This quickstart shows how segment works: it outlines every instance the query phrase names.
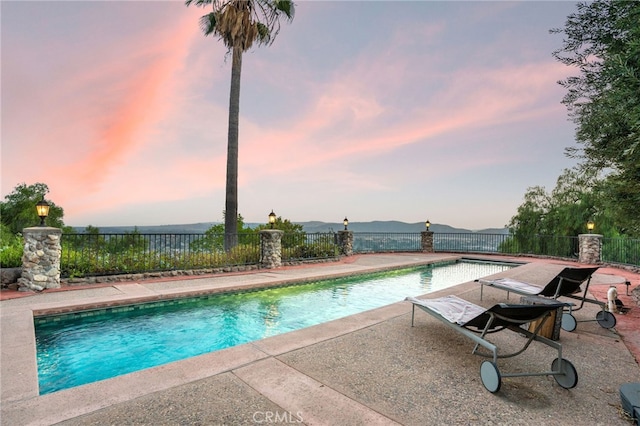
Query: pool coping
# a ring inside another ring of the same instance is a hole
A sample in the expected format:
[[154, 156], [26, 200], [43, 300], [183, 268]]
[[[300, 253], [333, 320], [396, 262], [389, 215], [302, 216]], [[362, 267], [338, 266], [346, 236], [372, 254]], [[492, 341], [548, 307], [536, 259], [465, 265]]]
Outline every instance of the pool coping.
[[[57, 313], [74, 310], [158, 300], [163, 298], [182, 297], [279, 285], [438, 263], [468, 258], [491, 260], [491, 256], [472, 256], [410, 253], [366, 257], [366, 261], [337, 265], [330, 268], [325, 264], [315, 267], [260, 271], [253, 273], [192, 279], [115, 284], [97, 289], [74, 290], [56, 300], [41, 294], [24, 301], [0, 304], [1, 338], [0, 378], [3, 424], [51, 424], [75, 417], [148, 394], [229, 371], [249, 366], [254, 363], [311, 345], [339, 337], [409, 313], [411, 305], [400, 302], [333, 321], [226, 349], [45, 395], [38, 395], [37, 363], [35, 353], [34, 314]], [[429, 295], [434, 297], [440, 294], [461, 294], [478, 285], [474, 283], [464, 283]]]

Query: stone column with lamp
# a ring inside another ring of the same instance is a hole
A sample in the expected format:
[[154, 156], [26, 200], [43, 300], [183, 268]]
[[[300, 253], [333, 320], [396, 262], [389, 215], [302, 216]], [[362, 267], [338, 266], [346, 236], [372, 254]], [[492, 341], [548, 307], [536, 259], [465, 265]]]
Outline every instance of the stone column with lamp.
[[587, 224], [588, 233], [578, 235], [579, 245], [578, 261], [581, 263], [592, 264], [597, 264], [601, 263], [601, 248], [603, 235], [592, 233], [595, 227], [595, 223], [590, 220]]
[[431, 224], [428, 219], [425, 223], [426, 230], [421, 232], [421, 246], [422, 252], [429, 253], [434, 253], [433, 232], [429, 230]]
[[259, 231], [261, 243], [260, 266], [264, 268], [271, 269], [279, 267], [282, 265], [282, 237], [284, 232], [274, 228], [276, 221], [276, 215], [272, 210], [269, 216], [269, 224], [271, 229], [268, 229]]
[[343, 221], [344, 229], [338, 232], [338, 245], [340, 250], [340, 254], [345, 256], [349, 256], [353, 255], [353, 238], [354, 240], [353, 232], [348, 230], [348, 219], [345, 217]]
[[43, 198], [36, 206], [38, 215], [41, 219], [40, 226], [23, 229], [24, 247], [22, 259], [22, 273], [18, 281], [19, 291], [40, 291], [50, 288], [60, 288], [60, 280], [61, 240], [62, 233], [61, 229], [47, 226], [45, 222], [49, 212], [49, 205]]

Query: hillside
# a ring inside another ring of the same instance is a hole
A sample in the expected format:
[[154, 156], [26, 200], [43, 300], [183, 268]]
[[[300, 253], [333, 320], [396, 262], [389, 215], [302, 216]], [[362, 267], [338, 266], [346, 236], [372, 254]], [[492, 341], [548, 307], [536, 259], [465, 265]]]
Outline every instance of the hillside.
[[[135, 228], [139, 233], [150, 234], [158, 234], [203, 233], [217, 223], [212, 221], [203, 223], [148, 226], [126, 226], [98, 227], [101, 233], [119, 233], [132, 232]], [[371, 222], [357, 222], [349, 223], [348, 229], [355, 232], [413, 233], [421, 232], [425, 230], [424, 222], [408, 223], [397, 221], [373, 221]], [[336, 232], [345, 228], [341, 222], [330, 222], [310, 221], [308, 222], [293, 222], [302, 225], [306, 233], [315, 233]], [[476, 231], [460, 228], [455, 228], [448, 225], [431, 223], [430, 230], [436, 233], [470, 233], [475, 232], [489, 234], [507, 234], [508, 230], [504, 228], [493, 228]], [[73, 227], [78, 232], [83, 232], [85, 228], [79, 227]], [[246, 223], [253, 228], [259, 225], [259, 223]]]

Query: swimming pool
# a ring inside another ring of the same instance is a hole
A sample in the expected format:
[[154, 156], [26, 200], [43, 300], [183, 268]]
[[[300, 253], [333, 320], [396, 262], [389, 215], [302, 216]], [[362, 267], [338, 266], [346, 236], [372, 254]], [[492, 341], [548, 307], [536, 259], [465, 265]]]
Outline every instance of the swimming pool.
[[286, 286], [242, 293], [222, 294], [125, 306], [61, 315], [35, 318], [36, 340], [40, 395], [176, 361], [318, 324], [401, 301], [407, 296], [418, 296], [509, 269], [515, 265], [493, 263], [457, 262]]

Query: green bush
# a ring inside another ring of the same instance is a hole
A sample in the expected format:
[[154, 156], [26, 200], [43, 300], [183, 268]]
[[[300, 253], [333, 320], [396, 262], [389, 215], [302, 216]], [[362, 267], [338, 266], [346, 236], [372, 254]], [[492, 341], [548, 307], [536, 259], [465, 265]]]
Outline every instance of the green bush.
[[212, 252], [201, 251], [195, 252], [185, 252], [175, 251], [155, 252], [133, 251], [129, 254], [101, 252], [84, 248], [79, 250], [65, 244], [61, 261], [61, 276], [73, 278], [95, 275], [138, 273], [156, 271], [183, 270], [192, 270], [214, 268], [237, 265], [255, 264], [259, 262], [260, 249], [256, 245], [246, 244], [241, 244], [235, 247], [228, 253], [216, 251]]
[[18, 234], [12, 234], [9, 230], [9, 228], [4, 225], [0, 225], [0, 267], [5, 268], [21, 267], [22, 265], [23, 243], [22, 236]]
[[284, 248], [283, 251], [283, 259], [313, 259], [334, 257], [338, 255], [338, 248], [335, 244], [317, 243], [311, 244], [302, 244], [294, 247]]

